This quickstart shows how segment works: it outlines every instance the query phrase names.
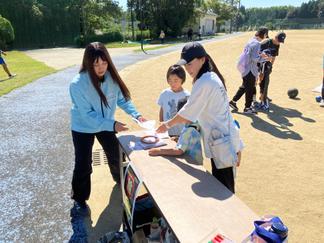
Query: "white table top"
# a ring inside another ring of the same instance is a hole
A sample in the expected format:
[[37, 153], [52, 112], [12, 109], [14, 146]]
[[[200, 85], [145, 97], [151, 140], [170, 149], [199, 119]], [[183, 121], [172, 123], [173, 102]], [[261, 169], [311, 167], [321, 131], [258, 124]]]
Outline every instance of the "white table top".
[[[130, 141], [138, 141], [143, 132], [136, 132], [126, 134], [119, 134], [119, 140], [122, 146], [129, 156], [143, 180], [146, 187], [161, 211], [166, 220], [176, 235], [180, 242], [187, 243], [207, 242], [219, 233], [223, 234], [236, 242], [241, 242], [254, 230], [253, 221], [260, 218], [238, 198], [233, 194], [201, 166], [191, 164], [183, 157], [159, 156], [153, 157], [149, 156], [146, 150], [129, 151], [128, 145]], [[174, 142], [169, 140], [167, 146], [174, 146]]]

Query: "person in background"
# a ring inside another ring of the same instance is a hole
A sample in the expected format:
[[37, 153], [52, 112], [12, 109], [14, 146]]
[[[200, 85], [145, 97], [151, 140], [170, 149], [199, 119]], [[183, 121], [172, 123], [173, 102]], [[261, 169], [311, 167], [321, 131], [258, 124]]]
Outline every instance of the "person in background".
[[189, 28], [187, 32], [187, 35], [188, 41], [192, 41], [193, 32], [192, 28]]
[[324, 107], [324, 55], [323, 58], [323, 68], [322, 66], [323, 70], [323, 75], [322, 82], [321, 97], [320, 106], [323, 107]]
[[257, 78], [259, 73], [258, 70], [258, 62], [260, 62], [261, 58], [266, 59], [269, 57], [265, 54], [260, 52], [260, 42], [267, 36], [268, 30], [264, 28], [260, 28], [255, 34], [255, 36], [249, 41], [245, 47], [246, 59], [247, 64], [241, 74], [243, 81], [242, 85], [240, 86], [235, 95], [229, 103], [230, 106], [233, 110], [238, 111], [238, 107], [237, 107], [236, 103], [245, 93], [245, 104], [244, 113], [249, 114], [257, 114], [257, 111], [252, 107], [253, 95], [255, 92], [255, 87]]
[[165, 34], [163, 30], [161, 30], [159, 37], [162, 45], [163, 43], [164, 45]]
[[12, 77], [16, 76], [16, 74], [12, 74], [9, 70], [7, 65], [3, 57], [1, 56], [3, 55], [7, 55], [4, 51], [0, 50], [0, 64], [3, 68], [4, 70], [7, 74], [9, 78], [14, 78]]
[[264, 40], [261, 44], [260, 51], [263, 52], [269, 56], [269, 58], [264, 61], [261, 60], [260, 65], [259, 81], [260, 91], [260, 101], [261, 101], [259, 105], [254, 105], [255, 108], [265, 111], [269, 110], [268, 90], [270, 79], [270, 75], [276, 58], [279, 54], [280, 43], [284, 43], [284, 42], [286, 38], [286, 34], [284, 32], [280, 32], [274, 37], [276, 38], [271, 38]]
[[202, 34], [202, 30], [200, 25], [198, 31], [198, 36], [199, 40], [201, 40]]

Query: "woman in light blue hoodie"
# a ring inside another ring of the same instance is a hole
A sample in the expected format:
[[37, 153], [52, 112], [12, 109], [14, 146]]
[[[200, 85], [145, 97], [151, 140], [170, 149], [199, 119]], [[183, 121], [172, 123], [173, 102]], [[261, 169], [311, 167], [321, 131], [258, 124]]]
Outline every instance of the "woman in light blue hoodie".
[[71, 126], [73, 141], [75, 152], [75, 167], [73, 172], [72, 185], [72, 199], [74, 199], [74, 209], [81, 213], [88, 214], [88, 208], [86, 202], [90, 196], [91, 186], [90, 176], [92, 172], [92, 149], [95, 137], [102, 146], [108, 159], [108, 164], [114, 180], [118, 183], [120, 182], [119, 159], [119, 144], [115, 134], [118, 132], [128, 130], [127, 125], [117, 121], [114, 118], [117, 105], [128, 114], [140, 121], [146, 121], [137, 111], [130, 98], [130, 92], [121, 78], [118, 73], [106, 48], [102, 43], [94, 42], [87, 46], [84, 53], [82, 65], [78, 75], [72, 81], [70, 85], [70, 94], [72, 102], [71, 115]]

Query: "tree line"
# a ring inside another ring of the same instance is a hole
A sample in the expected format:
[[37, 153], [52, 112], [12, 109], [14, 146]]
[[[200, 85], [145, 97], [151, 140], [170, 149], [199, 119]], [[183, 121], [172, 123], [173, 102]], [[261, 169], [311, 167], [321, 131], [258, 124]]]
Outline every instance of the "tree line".
[[[198, 17], [209, 11], [216, 13], [218, 28], [221, 32], [221, 26], [230, 23], [231, 30], [239, 30], [254, 29], [263, 24], [271, 28], [297, 28], [304, 23], [323, 23], [324, 15], [324, 0], [312, 0], [302, 4], [298, 7], [286, 6], [263, 8], [246, 8], [242, 5], [240, 0], [127, 0], [128, 11], [123, 11], [116, 0], [0, 0], [0, 44], [1, 45], [6, 34], [9, 44], [15, 36], [14, 47], [42, 47], [72, 45], [74, 44], [83, 45], [91, 41], [98, 40], [103, 42], [116, 41], [122, 41], [126, 29], [132, 30], [132, 36], [127, 31], [127, 38], [139, 38], [138, 32], [146, 31], [146, 37], [157, 38], [160, 30], [164, 30], [169, 37], [181, 36], [187, 27], [197, 23]], [[9, 34], [8, 20], [15, 33]]]
[[302, 3], [300, 7], [288, 6], [283, 6], [263, 8], [251, 8], [245, 9], [244, 5], [240, 7], [235, 18], [235, 23], [237, 27], [244, 30], [250, 28], [254, 26], [266, 25], [271, 29], [286, 28], [284, 29], [295, 28], [301, 28], [304, 26], [309, 28], [313, 26], [321, 24], [323, 29], [324, 25], [324, 0], [312, 0], [308, 2]]
[[0, 15], [4, 18], [10, 21], [15, 33], [14, 47], [35, 47], [56, 46], [69, 45], [73, 44], [77, 41], [82, 42], [84, 38], [94, 36], [98, 30], [102, 33], [118, 33], [118, 39], [121, 38], [119, 30], [119, 20], [122, 14], [122, 10], [118, 3], [112, 0], [98, 0], [94, 1], [90, 0], [0, 0]]

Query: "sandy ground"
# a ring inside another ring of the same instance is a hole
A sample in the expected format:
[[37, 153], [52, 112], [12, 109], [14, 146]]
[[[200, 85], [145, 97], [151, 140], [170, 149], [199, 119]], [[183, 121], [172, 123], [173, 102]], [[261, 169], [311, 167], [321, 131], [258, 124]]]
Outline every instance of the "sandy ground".
[[[286, 43], [280, 47], [280, 55], [277, 59], [273, 69], [269, 91], [269, 95], [273, 100], [269, 113], [260, 113], [256, 116], [248, 116], [241, 113], [234, 113], [234, 117], [241, 123], [241, 136], [246, 146], [243, 155], [242, 165], [238, 170], [236, 186], [238, 196], [259, 215], [271, 214], [280, 216], [289, 228], [289, 242], [324, 242], [324, 236], [320, 231], [324, 224], [324, 135], [324, 109], [319, 107], [314, 98], [317, 94], [310, 91], [320, 84], [322, 79], [322, 61], [324, 46], [323, 38], [324, 30], [308, 30], [306, 31], [287, 31]], [[130, 89], [134, 102], [138, 109], [148, 119], [158, 119], [158, 108], [156, 101], [161, 91], [168, 87], [165, 78], [167, 68], [178, 60], [180, 53], [171, 53], [158, 58], [147, 60], [136, 64], [124, 70], [121, 74]], [[204, 45], [213, 58], [226, 79], [229, 97], [232, 97], [241, 83], [241, 79], [235, 65], [239, 55], [252, 33], [248, 33], [243, 35], [215, 43], [211, 43]], [[124, 113], [120, 112], [116, 115], [120, 121], [127, 122], [132, 129], [137, 129], [136, 125]], [[299, 92], [298, 99], [288, 99], [287, 90], [293, 87], [298, 88]], [[191, 90], [191, 80], [189, 76], [184, 87]], [[242, 112], [244, 104], [244, 97], [237, 103]]]

